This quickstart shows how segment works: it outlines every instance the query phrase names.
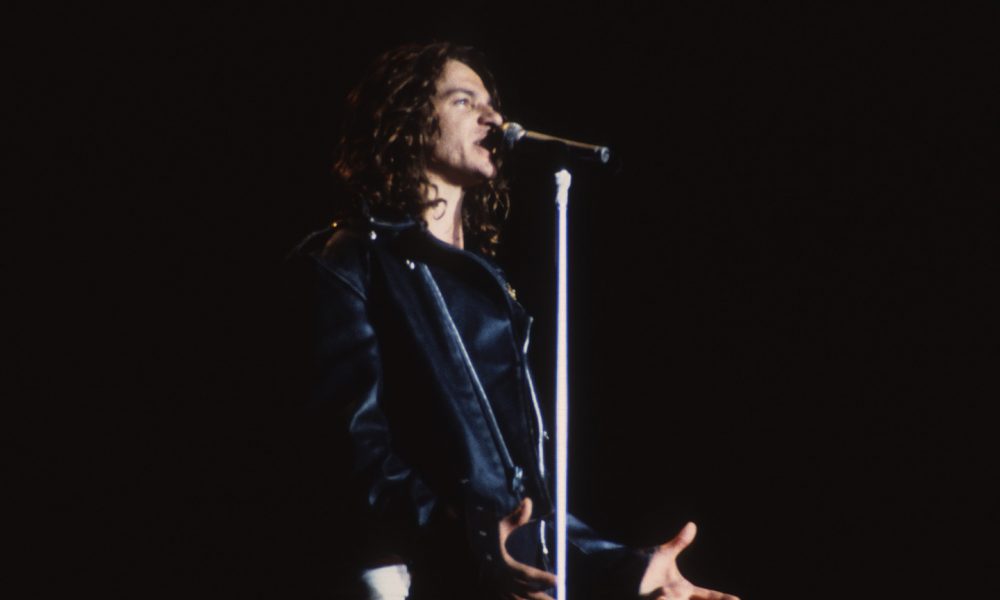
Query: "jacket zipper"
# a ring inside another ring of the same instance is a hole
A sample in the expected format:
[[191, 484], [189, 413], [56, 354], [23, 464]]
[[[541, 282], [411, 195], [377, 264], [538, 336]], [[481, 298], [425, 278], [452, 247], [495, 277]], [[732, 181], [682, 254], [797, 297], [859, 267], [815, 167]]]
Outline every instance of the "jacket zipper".
[[[537, 452], [539, 473], [542, 480], [540, 485], [545, 486], [545, 474], [544, 441], [545, 430], [541, 412], [533, 382], [533, 378], [527, 360], [527, 355], [530, 342], [531, 327], [534, 319], [529, 314], [525, 335], [525, 340], [522, 350], [522, 359], [529, 388], [537, 425]], [[547, 545], [545, 532], [546, 524], [544, 519], [539, 519], [539, 541], [543, 553], [546, 557], [550, 554]], [[546, 569], [549, 567], [546, 560]]]
[[[527, 359], [527, 355], [530, 338], [530, 330], [534, 318], [528, 315], [528, 323], [525, 333], [525, 341], [523, 346], [521, 359], [529, 385], [533, 407], [537, 423], [537, 445], [539, 474], [541, 478], [539, 482], [540, 492], [548, 495], [545, 480], [544, 453], [543, 443], [544, 425]], [[484, 269], [494, 280], [502, 291], [502, 295], [506, 301], [509, 313], [513, 314], [510, 297], [506, 290], [506, 282], [501, 279], [487, 262], [473, 253], [466, 253], [470, 259], [480, 264]]]
[[526, 336], [522, 351], [522, 360], [524, 364], [525, 373], [528, 384], [537, 427], [537, 438], [536, 442], [539, 472], [544, 481], [545, 474], [544, 449], [543, 437], [544, 435], [544, 424], [541, 412], [533, 382], [533, 378], [527, 360], [528, 349], [530, 341], [530, 332], [533, 321], [532, 317], [528, 316], [528, 323], [526, 329]]
[[496, 417], [459, 332], [448, 309], [438, 286], [426, 264], [419, 263], [420, 272], [432, 294], [439, 310], [445, 317], [451, 337], [461, 353], [465, 366], [474, 385], [474, 389], [482, 411], [485, 416], [503, 463], [508, 473], [511, 492], [520, 499], [523, 495], [523, 469], [515, 464], [500, 430]]

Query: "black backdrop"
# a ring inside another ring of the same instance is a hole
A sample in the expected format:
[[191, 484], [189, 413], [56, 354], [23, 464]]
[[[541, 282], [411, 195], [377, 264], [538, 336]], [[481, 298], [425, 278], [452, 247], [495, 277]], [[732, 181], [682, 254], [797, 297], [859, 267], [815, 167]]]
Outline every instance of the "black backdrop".
[[[286, 565], [317, 549], [283, 531], [301, 499], [285, 485], [283, 450], [295, 388], [281, 317], [283, 256], [302, 235], [327, 223], [333, 187], [329, 170], [344, 95], [376, 53], [402, 42], [449, 38], [486, 51], [502, 86], [505, 113], [532, 128], [610, 145], [622, 162], [617, 172], [576, 171], [572, 192], [573, 508], [601, 529], [635, 545], [665, 541], [689, 518], [701, 529], [681, 565], [691, 579], [750, 598], [987, 595], [996, 551], [984, 551], [996, 514], [993, 428], [986, 411], [994, 401], [997, 368], [995, 132], [995, 11], [950, 8], [892, 10], [689, 3], [640, 8], [395, 7], [356, 3], [308, 10], [283, 6], [99, 10], [48, 6], [10, 19], [14, 45], [11, 83], [16, 160], [4, 222], [10, 419], [4, 419], [18, 536], [11, 537], [32, 584], [101, 590], [112, 596], [256, 597], [289, 585]], [[523, 162], [513, 169], [514, 206], [502, 261], [536, 323], [533, 356], [542, 389], [551, 390], [553, 238], [552, 176]]]

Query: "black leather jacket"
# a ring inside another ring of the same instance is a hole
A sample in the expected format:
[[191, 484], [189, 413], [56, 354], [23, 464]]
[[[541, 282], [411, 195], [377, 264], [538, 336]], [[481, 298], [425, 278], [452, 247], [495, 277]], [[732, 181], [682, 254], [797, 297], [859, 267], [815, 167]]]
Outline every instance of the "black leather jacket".
[[[316, 384], [312, 401], [319, 405], [334, 403], [342, 408], [353, 457], [354, 484], [363, 490], [368, 543], [378, 552], [412, 557], [428, 551], [436, 529], [460, 532], [474, 572], [488, 578], [499, 557], [498, 520], [515, 509], [525, 495], [533, 498], [535, 518], [551, 514], [553, 508], [545, 473], [543, 421], [526, 356], [532, 319], [514, 299], [500, 271], [484, 257], [442, 243], [415, 222], [393, 223], [373, 221], [334, 225], [307, 238], [297, 252], [313, 267], [318, 301]], [[647, 555], [601, 539], [576, 519], [568, 522], [573, 549], [601, 564], [600, 587], [635, 590], [621, 597], [635, 596]], [[544, 529], [525, 527], [531, 531], [512, 554], [524, 561], [548, 568]], [[454, 536], [443, 543], [455, 546]]]

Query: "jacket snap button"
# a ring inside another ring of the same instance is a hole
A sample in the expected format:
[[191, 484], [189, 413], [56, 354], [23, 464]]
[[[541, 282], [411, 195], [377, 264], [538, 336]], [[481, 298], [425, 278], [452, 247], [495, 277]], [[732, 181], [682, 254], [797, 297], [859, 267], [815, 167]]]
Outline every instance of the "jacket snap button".
[[487, 535], [486, 531], [482, 530], [480, 530], [478, 531], [479, 535], [484, 537]]
[[488, 554], [486, 554], [485, 557], [487, 561], [492, 561], [492, 555]]
[[407, 259], [405, 261], [406, 266], [407, 265], [410, 270], [414, 270], [415, 269], [415, 265], [411, 260]]
[[377, 237], [377, 235], [375, 231], [370, 231], [369, 237], [371, 238], [369, 239], [375, 240]]

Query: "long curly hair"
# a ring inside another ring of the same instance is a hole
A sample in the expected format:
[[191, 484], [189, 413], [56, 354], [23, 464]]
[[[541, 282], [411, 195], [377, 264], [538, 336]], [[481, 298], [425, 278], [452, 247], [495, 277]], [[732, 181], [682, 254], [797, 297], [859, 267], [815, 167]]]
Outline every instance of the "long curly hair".
[[[426, 200], [422, 192], [430, 186], [426, 173], [428, 156], [439, 133], [439, 122], [432, 102], [436, 83], [449, 60], [457, 60], [472, 68], [482, 79], [496, 110], [500, 111], [500, 101], [494, 77], [486, 67], [483, 55], [475, 49], [445, 42], [423, 45], [408, 45], [391, 50], [378, 57], [362, 81], [349, 93], [334, 169], [346, 188], [346, 204], [340, 208], [345, 215], [394, 219], [409, 217], [424, 224], [424, 211], [436, 202]], [[468, 245], [492, 257], [499, 242], [499, 226], [508, 215], [509, 199], [507, 183], [500, 174], [501, 155], [494, 154], [498, 175], [466, 190], [463, 197], [463, 221]]]

